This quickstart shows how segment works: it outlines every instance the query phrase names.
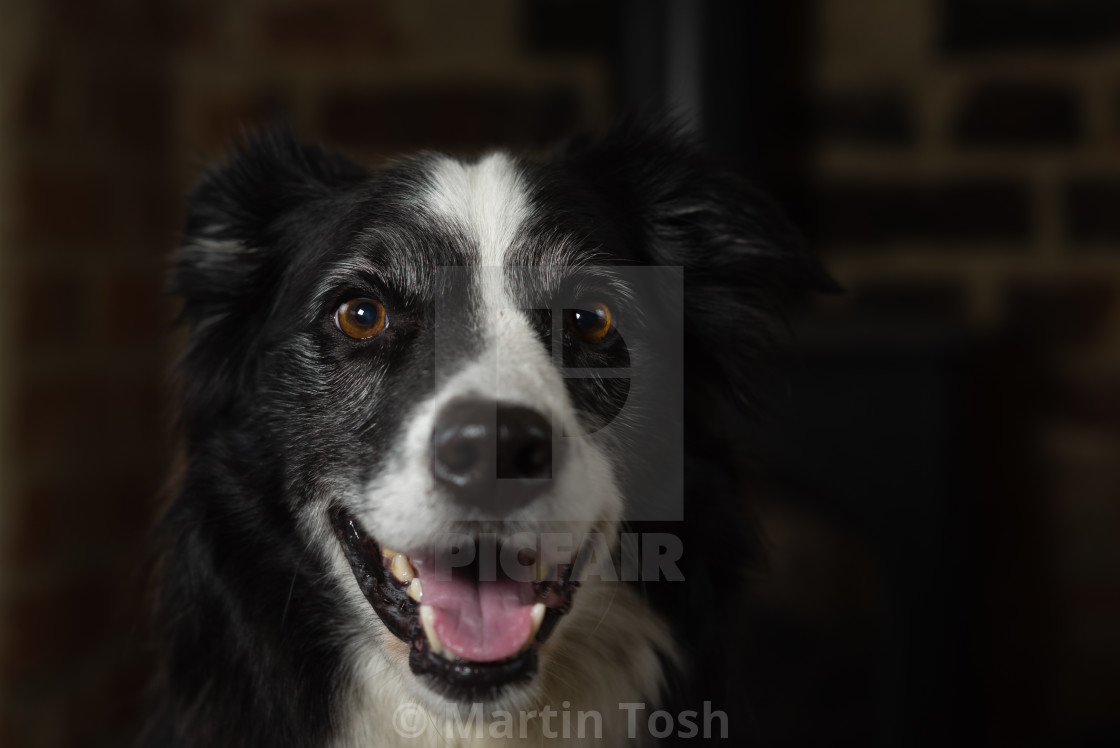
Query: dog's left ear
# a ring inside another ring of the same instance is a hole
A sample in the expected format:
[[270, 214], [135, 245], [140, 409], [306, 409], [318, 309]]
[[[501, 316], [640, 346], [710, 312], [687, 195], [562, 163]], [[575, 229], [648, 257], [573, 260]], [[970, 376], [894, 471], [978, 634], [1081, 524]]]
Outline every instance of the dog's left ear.
[[835, 292], [841, 289], [807, 250], [799, 233], [772, 202], [742, 181], [714, 165], [694, 140], [672, 123], [650, 125], [631, 120], [597, 141], [574, 141], [566, 148], [566, 162], [588, 188], [598, 193], [631, 230], [627, 240], [631, 251], [650, 264], [683, 267], [685, 343], [691, 361], [702, 358], [714, 367], [710, 374], [724, 382], [741, 383], [756, 350], [769, 343], [776, 320], [793, 297], [809, 292]]

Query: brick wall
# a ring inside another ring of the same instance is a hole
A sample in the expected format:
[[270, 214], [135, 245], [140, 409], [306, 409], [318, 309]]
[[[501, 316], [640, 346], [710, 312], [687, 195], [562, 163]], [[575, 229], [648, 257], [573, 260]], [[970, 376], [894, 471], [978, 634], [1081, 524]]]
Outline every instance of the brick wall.
[[177, 98], [173, 120], [181, 138], [214, 156], [242, 122], [283, 113], [299, 130], [374, 160], [424, 146], [464, 152], [503, 143], [526, 146], [541, 145], [577, 127], [604, 122], [611, 112], [612, 82], [601, 49], [554, 53], [536, 48], [525, 38], [531, 15], [519, 0], [498, 0], [469, 6], [448, 0], [423, 3], [332, 0], [325, 2], [245, 2], [233, 6], [180, 3], [170, 23], [185, 37], [176, 50]]
[[[11, 223], [10, 181], [4, 177], [9, 173], [8, 124], [6, 118], [0, 118], [0, 299], [10, 298], [10, 278], [8, 245], [5, 240]], [[14, 7], [4, 5], [0, 10], [0, 64], [0, 101], [8, 101], [16, 78], [15, 69], [19, 48], [15, 38], [20, 28]], [[0, 302], [0, 424], [7, 424], [11, 404], [8, 384], [12, 358], [10, 350], [9, 319], [11, 303]], [[8, 498], [12, 490], [12, 464], [7, 429], [0, 428], [0, 529], [7, 523]], [[6, 534], [0, 530], [0, 554], [4, 553]], [[0, 565], [0, 590], [5, 586], [5, 568]], [[3, 618], [0, 618], [0, 642], [4, 636]], [[0, 688], [4, 677], [0, 675]]]
[[[8, 321], [11, 305], [2, 301], [10, 297], [10, 281], [9, 256], [6, 238], [11, 219], [9, 204], [8, 164], [9, 155], [7, 121], [0, 117], [0, 556], [5, 556], [9, 533], [3, 530], [10, 522], [10, 509], [14, 492], [8, 430], [3, 426], [7, 423], [11, 405], [9, 381], [12, 358]], [[0, 101], [7, 101], [13, 84], [17, 45], [14, 40], [20, 28], [16, 21], [14, 9], [6, 5], [0, 8], [0, 53]], [[5, 607], [8, 572], [6, 565], [0, 563], [0, 649], [5, 648], [13, 635]], [[8, 707], [4, 703], [0, 708], [0, 739], [7, 743], [12, 742]], [[0, 670], [0, 694], [6, 694], [7, 674]], [[0, 704], [7, 701], [0, 695]]]
[[[1120, 13], [1115, 3], [1080, 0], [1059, 3], [955, 0], [823, 0], [816, 5], [810, 88], [811, 133], [808, 231], [851, 296], [833, 303], [838, 315], [866, 306], [881, 318], [904, 318], [916, 310], [963, 327], [978, 337], [1011, 336], [1030, 354], [1022, 363], [1046, 381], [1047, 398], [1011, 400], [1009, 418], [1023, 416], [1030, 448], [1041, 482], [1037, 524], [1009, 555], [993, 554], [986, 586], [994, 601], [1012, 589], [1039, 607], [992, 605], [984, 639], [995, 694], [987, 694], [989, 737], [997, 742], [1088, 739], [1098, 729], [1118, 733], [1115, 705], [1120, 703], [1120, 494], [1120, 134]], [[1017, 532], [1028, 508], [1013, 495], [1003, 498], [989, 543]], [[1052, 618], [1052, 630], [1025, 615], [1030, 610]], [[1045, 669], [1030, 672], [1022, 665], [1052, 657]]]
[[6, 745], [72, 745], [122, 741], [134, 712], [137, 686], [145, 676], [143, 651], [136, 647], [142, 598], [144, 536], [167, 465], [169, 412], [165, 372], [170, 350], [162, 340], [169, 316], [160, 299], [163, 257], [175, 238], [176, 190], [167, 167], [166, 60], [138, 8], [96, 3], [6, 3], [10, 84], [5, 92], [5, 151], [4, 298], [8, 348], [4, 360], [7, 409], [4, 425], [6, 470], [0, 594], [5, 630], [0, 645], [0, 671], [4, 689], [0, 717]]

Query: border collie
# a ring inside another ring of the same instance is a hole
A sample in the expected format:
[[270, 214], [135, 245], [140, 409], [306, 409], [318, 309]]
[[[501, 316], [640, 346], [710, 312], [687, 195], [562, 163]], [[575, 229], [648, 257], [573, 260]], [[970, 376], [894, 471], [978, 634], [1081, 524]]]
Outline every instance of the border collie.
[[576, 139], [543, 158], [515, 157], [499, 151], [468, 161], [427, 152], [372, 171], [278, 130], [248, 138], [192, 192], [173, 282], [190, 336], [182, 361], [181, 426], [186, 461], [165, 521], [157, 600], [165, 652], [158, 701], [147, 739], [152, 746], [336, 746], [578, 744], [691, 744], [693, 738], [743, 737], [749, 730], [740, 659], [742, 574], [754, 548], [735, 476], [729, 410], [748, 401], [752, 353], [768, 340], [770, 311], [790, 293], [831, 284], [788, 226], [756, 193], [714, 168], [675, 126], [629, 123], [598, 139]]

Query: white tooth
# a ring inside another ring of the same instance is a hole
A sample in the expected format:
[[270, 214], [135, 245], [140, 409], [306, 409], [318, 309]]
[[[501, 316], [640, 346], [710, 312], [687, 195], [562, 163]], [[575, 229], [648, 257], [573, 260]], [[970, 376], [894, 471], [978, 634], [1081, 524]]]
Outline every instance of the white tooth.
[[435, 615], [433, 607], [428, 605], [421, 605], [419, 609], [422, 626], [429, 643], [432, 652], [438, 654], [443, 654], [443, 647], [435, 632], [434, 625]]
[[414, 577], [409, 583], [406, 592], [408, 596], [418, 603], [422, 600], [422, 591], [421, 582], [418, 577]]
[[527, 643], [531, 643], [541, 626], [546, 610], [546, 606], [542, 603], [535, 603], [531, 611], [531, 628]]
[[521, 649], [523, 651], [527, 649], [531, 646], [542, 623], [546, 609], [544, 603], [535, 603], [531, 610], [530, 616], [531, 618], [531, 627], [526, 639]]
[[386, 547], [381, 547], [381, 554], [385, 557], [390, 559], [398, 555], [396, 551]]
[[402, 554], [397, 554], [393, 556], [390, 566], [390, 569], [394, 577], [399, 581], [403, 583], [408, 583], [416, 576], [415, 571], [406, 555]]

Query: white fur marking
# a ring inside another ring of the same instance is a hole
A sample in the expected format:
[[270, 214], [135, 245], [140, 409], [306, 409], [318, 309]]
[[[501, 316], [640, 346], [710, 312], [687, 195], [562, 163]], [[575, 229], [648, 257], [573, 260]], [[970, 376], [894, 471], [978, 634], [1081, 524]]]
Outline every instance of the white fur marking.
[[479, 254], [479, 265], [483, 267], [502, 267], [517, 232], [529, 213], [529, 202], [514, 161], [504, 153], [493, 153], [482, 158], [475, 164], [468, 164], [449, 158], [443, 158], [437, 163], [431, 175], [433, 187], [424, 197], [430, 209], [438, 215], [454, 222], [466, 229], [477, 243]]

